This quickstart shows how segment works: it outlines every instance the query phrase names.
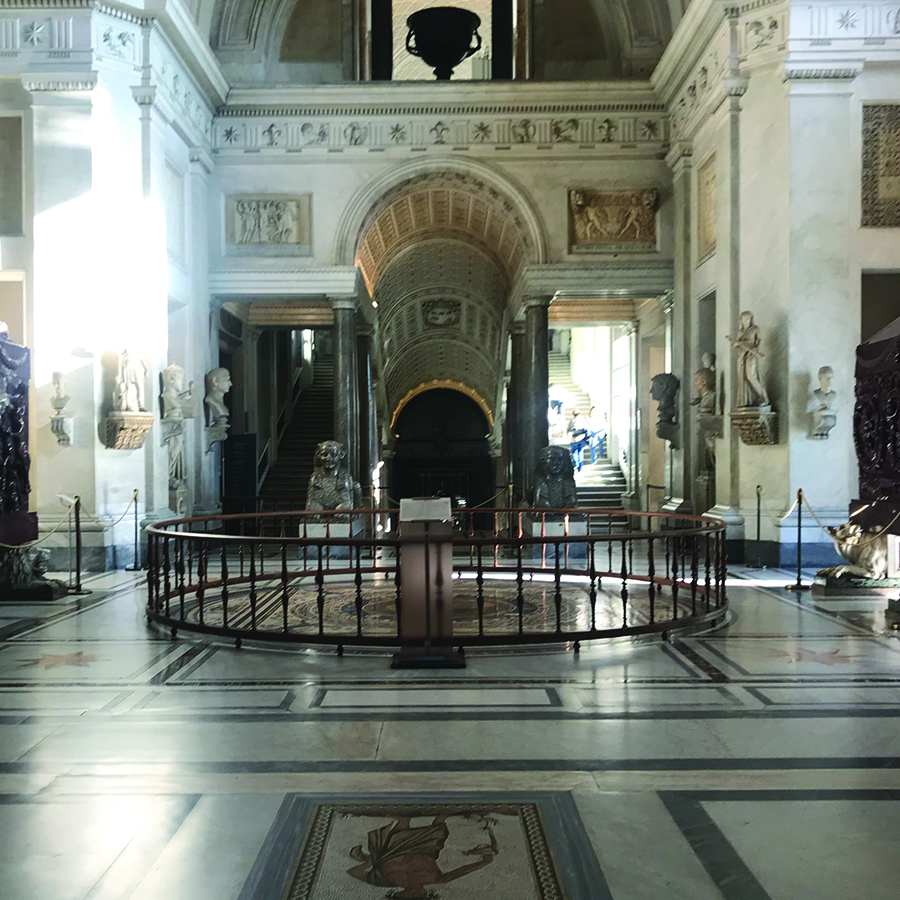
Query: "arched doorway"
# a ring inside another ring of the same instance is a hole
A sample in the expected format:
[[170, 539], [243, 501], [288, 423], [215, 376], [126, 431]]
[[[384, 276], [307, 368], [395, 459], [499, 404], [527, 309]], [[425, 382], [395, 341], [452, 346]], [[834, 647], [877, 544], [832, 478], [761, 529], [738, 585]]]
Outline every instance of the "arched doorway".
[[447, 388], [433, 388], [414, 395], [398, 412], [393, 427], [394, 451], [389, 474], [389, 494], [396, 500], [417, 496], [446, 496], [451, 498], [454, 506], [470, 508], [488, 503], [493, 493], [493, 470], [488, 437], [491, 427], [490, 421], [475, 399], [458, 390]]

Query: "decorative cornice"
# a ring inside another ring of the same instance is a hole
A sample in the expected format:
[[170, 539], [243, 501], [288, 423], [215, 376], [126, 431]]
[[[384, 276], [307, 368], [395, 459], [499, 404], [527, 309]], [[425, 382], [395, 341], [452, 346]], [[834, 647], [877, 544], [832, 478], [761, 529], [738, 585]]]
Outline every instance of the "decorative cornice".
[[852, 81], [863, 71], [863, 61], [848, 61], [848, 63], [836, 66], [824, 66], [820, 64], [801, 62], [785, 62], [785, 81]]
[[57, 74], [37, 75], [27, 75], [22, 77], [23, 88], [30, 93], [55, 92], [65, 93], [74, 92], [90, 92], [97, 86], [97, 72], [91, 72], [79, 78]]
[[508, 116], [530, 114], [597, 114], [609, 112], [664, 112], [665, 106], [657, 102], [623, 102], [531, 104], [432, 104], [420, 102], [416, 103], [384, 105], [373, 104], [333, 105], [299, 105], [273, 106], [242, 104], [221, 106], [215, 112], [218, 118], [241, 117], [282, 118], [330, 116], [328, 117], [395, 116], [503, 115]]
[[201, 166], [207, 174], [211, 174], [214, 169], [215, 165], [211, 157], [203, 147], [191, 147], [189, 153], [189, 158], [191, 163]]

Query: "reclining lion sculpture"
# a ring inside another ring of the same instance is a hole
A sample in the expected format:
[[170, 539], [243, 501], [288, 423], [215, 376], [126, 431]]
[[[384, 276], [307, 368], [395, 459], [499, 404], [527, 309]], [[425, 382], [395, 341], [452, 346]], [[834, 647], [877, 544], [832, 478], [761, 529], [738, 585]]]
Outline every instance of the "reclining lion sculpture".
[[830, 525], [827, 529], [833, 540], [838, 553], [847, 561], [847, 565], [821, 569], [816, 575], [827, 578], [853, 577], [874, 580], [887, 578], [888, 556], [888, 536], [886, 532], [873, 535], [862, 530], [860, 526], [854, 523], [846, 523], [835, 527]]

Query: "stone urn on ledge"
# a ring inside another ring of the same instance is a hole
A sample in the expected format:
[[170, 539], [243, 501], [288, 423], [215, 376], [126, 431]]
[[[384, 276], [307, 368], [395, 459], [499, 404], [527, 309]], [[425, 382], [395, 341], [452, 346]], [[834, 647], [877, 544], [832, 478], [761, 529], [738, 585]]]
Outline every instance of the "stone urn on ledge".
[[455, 67], [478, 51], [482, 45], [482, 39], [478, 31], [481, 21], [479, 16], [468, 10], [455, 7], [433, 7], [420, 10], [407, 18], [408, 33], [405, 47], [409, 53], [420, 58], [434, 70], [437, 80], [450, 80]]

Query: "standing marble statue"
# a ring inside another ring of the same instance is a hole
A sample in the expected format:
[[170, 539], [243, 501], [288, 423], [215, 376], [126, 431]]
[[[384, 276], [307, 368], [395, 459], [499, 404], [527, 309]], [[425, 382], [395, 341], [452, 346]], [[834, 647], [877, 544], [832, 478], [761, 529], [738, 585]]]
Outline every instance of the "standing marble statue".
[[171, 364], [161, 373], [162, 389], [160, 397], [161, 409], [162, 439], [168, 450], [168, 475], [169, 489], [175, 493], [175, 501], [171, 506], [179, 516], [186, 513], [187, 479], [184, 446], [184, 422], [185, 414], [184, 405], [193, 398], [193, 382], [185, 389], [183, 368], [175, 364]]
[[831, 410], [837, 393], [830, 388], [834, 370], [829, 366], [823, 366], [818, 371], [819, 388], [812, 392], [815, 404], [818, 408], [812, 412], [812, 427], [810, 436], [817, 440], [824, 440], [828, 438], [830, 432], [836, 424], [836, 414]]
[[146, 412], [144, 392], [144, 370], [142, 362], [139, 368], [130, 361], [127, 349], [120, 354], [114, 401], [115, 410], [121, 412]]
[[737, 354], [739, 389], [739, 407], [768, 407], [770, 403], [768, 395], [759, 374], [759, 359], [764, 355], [761, 349], [762, 342], [760, 328], [754, 324], [753, 314], [747, 310], [740, 314], [740, 328], [736, 336], [725, 336], [732, 344]]

